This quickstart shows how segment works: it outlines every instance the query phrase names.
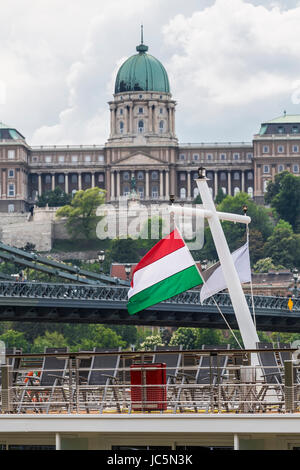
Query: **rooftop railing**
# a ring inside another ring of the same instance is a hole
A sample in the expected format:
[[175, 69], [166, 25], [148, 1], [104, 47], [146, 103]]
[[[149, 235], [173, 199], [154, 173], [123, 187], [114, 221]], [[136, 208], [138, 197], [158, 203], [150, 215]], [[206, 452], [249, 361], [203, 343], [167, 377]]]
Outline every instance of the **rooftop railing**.
[[[218, 350], [206, 346], [199, 350], [166, 349], [150, 351], [129, 351], [107, 350], [82, 351], [74, 353], [67, 352], [62, 348], [53, 348], [44, 354], [7, 354], [6, 363], [1, 366], [1, 396], [0, 407], [1, 413], [12, 413], [21, 415], [25, 413], [122, 413], [126, 414], [146, 412], [173, 413], [255, 413], [270, 412], [293, 413], [300, 412], [300, 378], [297, 364], [292, 359], [292, 354], [295, 350], [290, 347], [264, 350], [232, 350], [218, 346]], [[250, 359], [254, 352], [260, 359], [259, 366], [250, 366]]]

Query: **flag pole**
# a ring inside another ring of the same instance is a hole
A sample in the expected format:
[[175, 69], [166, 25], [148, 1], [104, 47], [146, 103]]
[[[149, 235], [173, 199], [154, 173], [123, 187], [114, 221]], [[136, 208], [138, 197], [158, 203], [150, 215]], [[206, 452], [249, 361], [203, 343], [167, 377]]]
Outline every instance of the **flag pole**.
[[[207, 182], [208, 181], [205, 175], [205, 170], [201, 168], [199, 171], [199, 176], [196, 181], [202, 201], [204, 209], [210, 211], [211, 215], [208, 220], [209, 225], [218, 255], [227, 287], [229, 292], [236, 318], [243, 341], [244, 345], [246, 349], [257, 349], [256, 344], [259, 340], [256, 329], [251, 316], [237, 272], [222, 228], [221, 223], [212, 198]], [[255, 353], [252, 358], [252, 364], [258, 365], [258, 359]]]

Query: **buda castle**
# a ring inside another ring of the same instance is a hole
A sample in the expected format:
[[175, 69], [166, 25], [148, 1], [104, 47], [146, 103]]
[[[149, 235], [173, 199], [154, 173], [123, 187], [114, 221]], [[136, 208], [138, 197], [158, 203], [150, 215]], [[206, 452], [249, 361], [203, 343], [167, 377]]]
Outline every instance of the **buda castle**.
[[251, 142], [230, 142], [186, 144], [178, 142], [176, 135], [176, 102], [172, 96], [167, 72], [159, 60], [148, 53], [148, 48], [142, 40], [135, 53], [121, 65], [116, 77], [113, 99], [109, 102], [110, 116], [110, 133], [105, 145], [54, 145], [30, 146], [20, 131], [0, 122], [0, 212], [26, 212], [32, 208], [39, 195], [59, 187], [69, 194], [95, 186], [106, 190], [107, 202], [113, 204], [130, 194], [133, 180], [138, 199], [147, 203], [157, 203], [169, 200], [169, 195], [173, 193], [178, 201], [191, 202], [197, 197], [198, 191], [195, 181], [198, 166], [206, 167], [211, 192], [214, 198], [221, 187], [225, 194], [235, 195], [240, 191], [246, 192], [259, 203], [263, 203], [267, 183], [278, 173], [287, 170], [299, 176], [300, 156], [300, 115], [284, 115], [261, 124], [259, 133], [254, 135]]

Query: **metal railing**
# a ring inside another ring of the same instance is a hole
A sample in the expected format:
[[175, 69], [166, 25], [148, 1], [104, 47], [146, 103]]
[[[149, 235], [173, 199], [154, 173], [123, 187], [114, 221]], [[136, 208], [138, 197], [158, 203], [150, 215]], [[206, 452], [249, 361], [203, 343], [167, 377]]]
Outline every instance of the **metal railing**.
[[32, 413], [125, 413], [147, 412], [174, 413], [253, 413], [270, 412], [293, 413], [300, 412], [300, 379], [297, 366], [290, 360], [280, 361], [280, 352], [292, 356], [293, 349], [275, 349], [266, 351], [276, 359], [276, 365], [262, 366], [250, 366], [251, 350], [217, 350], [202, 349], [189, 351], [160, 351], [82, 352], [72, 353], [62, 352], [47, 354], [7, 355], [7, 364], [1, 366], [1, 389], [0, 412], [17, 414]]

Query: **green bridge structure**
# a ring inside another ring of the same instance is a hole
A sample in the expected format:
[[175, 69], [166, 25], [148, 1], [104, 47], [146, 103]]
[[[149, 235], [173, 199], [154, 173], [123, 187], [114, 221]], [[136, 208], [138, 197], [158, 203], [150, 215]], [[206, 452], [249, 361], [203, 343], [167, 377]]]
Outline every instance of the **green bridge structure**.
[[[129, 287], [129, 282], [103, 274], [96, 273], [63, 263], [0, 243], [0, 259], [14, 263], [18, 267], [28, 267], [55, 277], [62, 278], [65, 282], [35, 282], [31, 281], [17, 282], [10, 276], [0, 272], [0, 321], [63, 322], [140, 325], [159, 326], [171, 326], [178, 327], [182, 326], [227, 329], [226, 323], [217, 308], [216, 303], [232, 328], [238, 328], [230, 297], [228, 293], [220, 293], [200, 304], [200, 290], [188, 291], [134, 315], [129, 315], [127, 311], [127, 294]], [[245, 295], [251, 313], [254, 310], [257, 330], [266, 331], [291, 332], [300, 332], [300, 298], [293, 298], [293, 306], [290, 311], [288, 304], [289, 297], [262, 296], [253, 295], [254, 309], [252, 304], [252, 295]]]

